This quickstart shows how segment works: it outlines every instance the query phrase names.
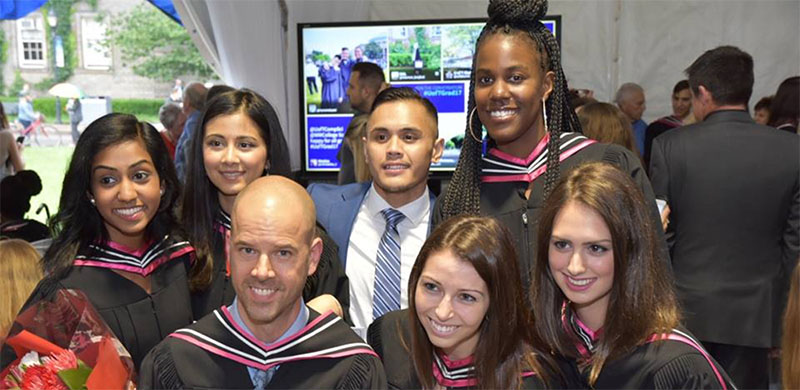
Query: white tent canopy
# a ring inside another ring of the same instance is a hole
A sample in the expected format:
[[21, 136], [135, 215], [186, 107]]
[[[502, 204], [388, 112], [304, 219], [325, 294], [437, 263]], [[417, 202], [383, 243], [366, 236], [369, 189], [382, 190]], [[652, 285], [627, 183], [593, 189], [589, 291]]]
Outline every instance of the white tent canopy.
[[[753, 56], [755, 63], [755, 84], [751, 105], [763, 96], [774, 94], [782, 79], [800, 74], [800, 0], [655, 1], [629, 0], [551, 0], [548, 15], [562, 15], [562, 54], [564, 70], [571, 87], [593, 89], [598, 100], [611, 100], [617, 87], [624, 82], [637, 82], [645, 88], [648, 107], [643, 119], [649, 121], [671, 113], [670, 96], [673, 85], [684, 77], [683, 70], [704, 51], [722, 45], [736, 45]], [[487, 0], [220, 0], [173, 0], [184, 24], [205, 57], [227, 83], [235, 87], [248, 87], [264, 95], [276, 108], [289, 143], [293, 169], [300, 168], [300, 107], [298, 86], [297, 23], [466, 18], [486, 17]]]

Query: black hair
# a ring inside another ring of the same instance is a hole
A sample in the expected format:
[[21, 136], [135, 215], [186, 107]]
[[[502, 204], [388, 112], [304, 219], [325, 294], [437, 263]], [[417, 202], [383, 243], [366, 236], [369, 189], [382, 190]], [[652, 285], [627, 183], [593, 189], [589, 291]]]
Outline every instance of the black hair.
[[174, 166], [163, 141], [157, 130], [148, 123], [138, 121], [135, 116], [127, 114], [111, 113], [97, 119], [89, 125], [78, 140], [64, 178], [58, 212], [50, 219], [50, 226], [54, 234], [54, 240], [42, 259], [42, 268], [56, 280], [69, 270], [79, 249], [95, 241], [108, 241], [108, 233], [101, 216], [89, 200], [91, 189], [92, 164], [96, 156], [107, 148], [128, 141], [141, 141], [152, 160], [164, 191], [156, 214], [146, 227], [145, 235], [149, 238], [161, 237], [174, 232], [177, 227], [175, 208], [181, 189]]
[[358, 72], [358, 80], [362, 87], [366, 87], [377, 92], [381, 87], [385, 81], [385, 76], [383, 70], [376, 64], [369, 62], [359, 62], [354, 65], [352, 69], [352, 73]]
[[210, 88], [209, 89], [206, 95], [206, 105], [215, 97], [221, 94], [226, 92], [235, 91], [236, 89], [228, 85], [222, 84], [218, 84], [220, 85], [215, 85]]
[[291, 171], [288, 148], [277, 114], [268, 101], [256, 92], [248, 89], [240, 89], [222, 93], [208, 101], [197, 128], [189, 144], [186, 184], [186, 189], [181, 207], [181, 218], [189, 239], [197, 251], [197, 261], [191, 276], [190, 285], [194, 291], [202, 290], [210, 283], [213, 263], [212, 254], [210, 246], [214, 236], [213, 227], [215, 216], [220, 207], [217, 189], [206, 174], [203, 156], [203, 141], [207, 124], [216, 117], [242, 113], [255, 123], [267, 148], [268, 168], [263, 174], [278, 175], [291, 177]]
[[0, 184], [0, 198], [3, 200], [0, 203], [0, 214], [4, 219], [13, 220], [21, 220], [30, 208], [30, 201], [31, 197], [39, 194], [42, 190], [42, 183], [40, 178], [36, 172], [31, 170], [22, 170], [14, 175], [5, 177]]
[[718, 105], [730, 105], [747, 104], [751, 96], [754, 81], [753, 64], [753, 58], [747, 53], [734, 46], [721, 46], [704, 53], [693, 62], [685, 71], [691, 88], [695, 95], [699, 95], [699, 87], [702, 86], [710, 92], [714, 102]]
[[374, 101], [370, 113], [383, 104], [399, 101], [414, 101], [419, 103], [424, 107], [426, 111], [434, 120], [438, 125], [438, 114], [437, 110], [430, 100], [420, 95], [415, 89], [408, 87], [392, 87], [384, 90], [379, 93]]
[[690, 88], [688, 80], [684, 79], [676, 83], [674, 87], [672, 92], [673, 94], [674, 95], [684, 90], [690, 89]]
[[[569, 104], [567, 82], [561, 64], [561, 55], [559, 46], [554, 36], [539, 20], [546, 15], [548, 4], [547, 0], [491, 0], [487, 10], [489, 18], [476, 43], [470, 80], [468, 112], [472, 112], [476, 105], [474, 95], [476, 58], [481, 45], [487, 37], [498, 33], [509, 34], [522, 34], [529, 39], [541, 58], [541, 70], [554, 72], [555, 76], [553, 90], [546, 101], [547, 119], [547, 126], [550, 136], [548, 145], [547, 168], [545, 175], [544, 193], [545, 199], [559, 178], [559, 152], [560, 136], [562, 132], [581, 132], [579, 120]], [[463, 145], [455, 172], [444, 198], [442, 210], [444, 219], [461, 214], [480, 214], [480, 166], [482, 143], [473, 140], [474, 135], [468, 134], [473, 127], [478, 133], [483, 126], [478, 115], [468, 115]], [[495, 142], [489, 138], [490, 143]]]
[[754, 107], [754, 111], [756, 111], [764, 109], [768, 111], [769, 111], [773, 101], [774, 96], [766, 96], [764, 97], [763, 97], [756, 103]]
[[796, 76], [785, 79], [780, 85], [769, 108], [770, 114], [768, 125], [776, 127], [787, 123], [797, 127], [800, 114], [800, 76]]

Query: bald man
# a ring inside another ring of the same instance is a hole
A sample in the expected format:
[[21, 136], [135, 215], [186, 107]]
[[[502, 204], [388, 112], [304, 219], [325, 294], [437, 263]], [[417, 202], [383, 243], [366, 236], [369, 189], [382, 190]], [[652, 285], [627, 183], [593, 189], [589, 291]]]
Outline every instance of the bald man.
[[293, 181], [279, 176], [268, 176], [257, 179], [240, 192], [233, 205], [230, 256], [232, 283], [237, 294], [232, 304], [215, 311], [187, 328], [177, 330], [152, 350], [142, 365], [139, 388], [280, 388], [387, 388], [385, 374], [377, 355], [337, 316], [331, 312], [322, 315], [305, 305], [301, 295], [306, 278], [315, 272], [324, 245], [316, 233], [314, 204], [304, 189]]

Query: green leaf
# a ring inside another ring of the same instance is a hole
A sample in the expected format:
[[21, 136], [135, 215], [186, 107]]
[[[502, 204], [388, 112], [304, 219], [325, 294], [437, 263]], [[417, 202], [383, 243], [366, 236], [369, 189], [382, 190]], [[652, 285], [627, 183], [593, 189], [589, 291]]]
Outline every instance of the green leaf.
[[92, 370], [87, 366], [81, 362], [78, 367], [79, 368], [64, 370], [57, 373], [60, 378], [70, 390], [79, 390], [87, 388], [85, 385]]

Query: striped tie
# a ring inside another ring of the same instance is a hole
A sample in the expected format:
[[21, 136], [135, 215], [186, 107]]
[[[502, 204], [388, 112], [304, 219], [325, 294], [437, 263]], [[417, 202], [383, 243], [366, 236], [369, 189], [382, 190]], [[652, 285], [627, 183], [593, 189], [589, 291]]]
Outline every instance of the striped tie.
[[405, 217], [400, 211], [390, 208], [380, 211], [386, 221], [386, 226], [378, 248], [373, 300], [373, 319], [377, 318], [390, 311], [400, 309], [400, 285], [401, 281], [400, 274], [400, 257], [401, 249], [399, 243], [399, 233], [396, 225]]

